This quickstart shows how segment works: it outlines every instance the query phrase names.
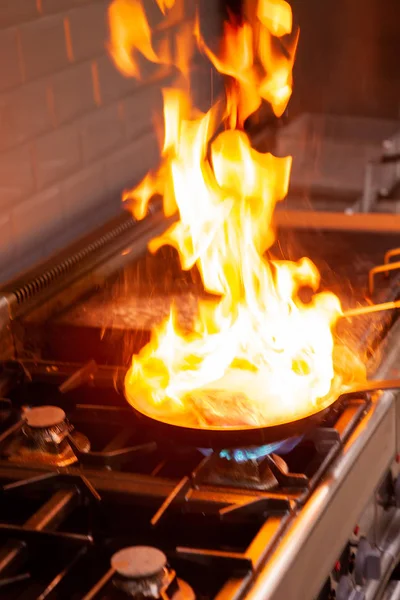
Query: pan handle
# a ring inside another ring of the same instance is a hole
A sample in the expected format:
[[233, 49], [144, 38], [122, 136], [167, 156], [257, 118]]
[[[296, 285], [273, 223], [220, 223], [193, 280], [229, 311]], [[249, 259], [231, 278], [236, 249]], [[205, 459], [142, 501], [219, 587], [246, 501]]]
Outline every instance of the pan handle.
[[350, 394], [370, 392], [388, 390], [393, 390], [400, 389], [400, 379], [391, 379], [386, 380], [370, 380], [360, 384], [356, 384], [345, 391], [340, 396], [345, 396]]

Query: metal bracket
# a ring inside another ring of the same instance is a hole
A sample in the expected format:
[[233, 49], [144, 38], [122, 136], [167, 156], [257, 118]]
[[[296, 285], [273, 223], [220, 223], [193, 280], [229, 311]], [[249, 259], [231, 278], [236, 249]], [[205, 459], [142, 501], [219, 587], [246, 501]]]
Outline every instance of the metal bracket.
[[380, 273], [385, 273], [385, 277], [389, 275], [389, 271], [395, 271], [400, 269], [400, 261], [392, 263], [386, 262], [385, 264], [377, 266], [373, 268], [369, 271], [368, 284], [369, 294], [371, 298], [374, 293], [375, 288], [374, 281], [376, 275]]

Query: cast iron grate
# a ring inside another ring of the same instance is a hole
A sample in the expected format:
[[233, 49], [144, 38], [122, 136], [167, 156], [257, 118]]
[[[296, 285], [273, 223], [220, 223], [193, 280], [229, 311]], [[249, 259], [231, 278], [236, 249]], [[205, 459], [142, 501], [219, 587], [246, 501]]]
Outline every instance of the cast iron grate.
[[[10, 378], [10, 401], [3, 405], [8, 412], [0, 430], [0, 505], [12, 506], [11, 513], [0, 524], [0, 538], [4, 543], [0, 556], [0, 584], [5, 598], [18, 597], [17, 589], [32, 585], [38, 598], [113, 598], [115, 592], [110, 579], [110, 558], [114, 550], [129, 545], [153, 545], [163, 550], [176, 573], [204, 597], [213, 597], [234, 579], [246, 581], [266, 559], [287, 526], [336, 456], [368, 407], [368, 398], [350, 398], [329, 413], [322, 426], [306, 437], [284, 457], [287, 468], [276, 457], [267, 456], [257, 461], [257, 470], [273, 478], [274, 484], [265, 489], [261, 475], [260, 485], [233, 485], [229, 478], [216, 485], [212, 478], [215, 465], [221, 458], [214, 454], [205, 457], [199, 450], [177, 449], [164, 441], [149, 439], [119, 392], [122, 379], [115, 370], [93, 364], [77, 367], [73, 365], [26, 362], [3, 364], [2, 376]], [[91, 451], [84, 451], [71, 440], [77, 461], [66, 468], [26, 463], [14, 465], [2, 453], [9, 438], [17, 434], [21, 425], [21, 408], [52, 404], [62, 407], [71, 423], [88, 437], [91, 443]], [[19, 516], [22, 504], [33, 509], [22, 522]], [[48, 563], [48, 570], [43, 571], [42, 561]], [[42, 562], [35, 560], [40, 554]]]

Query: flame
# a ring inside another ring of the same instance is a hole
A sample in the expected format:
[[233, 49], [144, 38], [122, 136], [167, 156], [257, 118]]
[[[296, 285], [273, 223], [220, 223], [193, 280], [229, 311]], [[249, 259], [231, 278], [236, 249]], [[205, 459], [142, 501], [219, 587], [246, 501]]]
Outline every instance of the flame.
[[279, 37], [290, 34], [292, 30], [292, 13], [290, 5], [285, 0], [266, 0], [258, 4], [257, 11], [257, 16], [260, 22], [269, 30], [272, 35]]
[[[290, 421], [311, 413], [330, 403], [352, 376], [350, 365], [356, 365], [358, 376], [363, 378], [363, 366], [350, 351], [342, 352], [334, 340], [333, 329], [341, 312], [340, 300], [330, 292], [318, 293], [320, 278], [315, 266], [307, 257], [297, 262], [269, 260], [264, 257], [275, 239], [272, 222], [275, 206], [287, 193], [292, 157], [280, 158], [254, 151], [242, 127], [246, 119], [266, 100], [278, 116], [284, 112], [292, 92], [292, 70], [299, 32], [293, 32], [290, 6], [283, 0], [260, 0], [254, 13], [240, 23], [231, 20], [225, 24], [221, 46], [217, 53], [209, 48], [202, 37], [197, 19], [192, 32], [194, 39], [219, 72], [227, 77], [225, 98], [218, 100], [206, 114], [200, 114], [193, 109], [187, 89], [167, 89], [163, 91], [165, 131], [160, 169], [148, 174], [137, 188], [123, 194], [135, 217], [141, 220], [146, 214], [148, 202], [155, 194], [162, 195], [165, 215], [179, 214], [179, 220], [149, 245], [152, 253], [166, 243], [177, 249], [183, 269], [199, 268], [206, 292], [214, 295], [212, 300], [199, 300], [199, 312], [194, 331], [189, 334], [180, 330], [173, 309], [167, 322], [153, 331], [151, 341], [134, 357], [126, 378], [126, 391], [129, 401], [146, 413], [174, 423], [197, 426], [263, 425]], [[138, 52], [156, 64], [167, 59], [155, 54], [143, 7], [139, 0], [113, 0], [109, 12], [111, 34], [110, 51], [118, 68], [127, 75], [138, 77], [140, 70], [135, 59]], [[299, 293], [306, 286], [314, 291], [311, 301], [304, 304]], [[170, 8], [173, 2], [157, 2], [162, 9]], [[175, 64], [188, 66], [188, 59], [179, 60]], [[334, 358], [346, 355], [345, 363]], [[220, 132], [221, 121], [226, 129]]]
[[160, 62], [152, 47], [151, 32], [143, 6], [140, 2], [133, 2], [130, 0], [115, 0], [109, 7], [110, 42], [108, 47], [110, 54], [119, 70], [125, 75], [140, 78], [140, 68], [137, 62], [132, 55], [132, 51], [137, 51], [150, 61], [155, 62]]
[[164, 14], [174, 6], [175, 2], [175, 0], [156, 0], [157, 3], [160, 9], [163, 13]]

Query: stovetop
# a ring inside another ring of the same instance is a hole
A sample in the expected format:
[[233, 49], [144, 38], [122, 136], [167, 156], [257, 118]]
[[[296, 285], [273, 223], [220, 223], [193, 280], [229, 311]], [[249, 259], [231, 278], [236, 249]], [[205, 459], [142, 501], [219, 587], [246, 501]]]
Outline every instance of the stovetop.
[[[294, 518], [369, 407], [368, 397], [348, 398], [330, 411], [322, 425], [307, 435], [287, 454], [281, 457], [274, 455], [239, 463], [214, 453], [177, 447], [171, 439], [152, 440], [146, 433], [120, 393], [121, 382], [114, 370], [89, 364], [75, 372], [76, 365], [24, 362], [3, 364], [2, 384], [11, 404], [4, 400], [0, 406], [2, 419], [0, 438], [1, 523], [0, 535], [7, 544], [0, 553], [0, 584], [3, 598], [116, 598], [115, 577], [106, 582], [113, 554], [126, 547], [147, 545], [161, 549], [179, 578], [189, 584], [199, 598], [212, 598], [219, 594], [229, 594], [229, 587], [253, 573], [263, 564], [289, 522]], [[66, 415], [68, 432], [50, 431], [64, 410]], [[37, 407], [56, 406], [45, 415]], [[35, 439], [44, 431], [48, 442]], [[98, 594], [90, 595], [97, 585]]]
[[[34, 312], [24, 319], [21, 328], [21, 344], [23, 356], [67, 362], [84, 362], [94, 359], [101, 364], [116, 365], [129, 365], [132, 354], [138, 351], [149, 339], [151, 329], [168, 316], [172, 301], [175, 307], [178, 323], [183, 330], [191, 330], [197, 310], [197, 298], [204, 295], [201, 279], [196, 269], [182, 273], [177, 253], [171, 248], [165, 246], [154, 256], [146, 254], [139, 260], [134, 261], [122, 271], [115, 273], [102, 288], [94, 288], [93, 292], [72, 305], [55, 311], [44, 321], [42, 311]], [[307, 255], [314, 261], [321, 273], [321, 289], [329, 289], [338, 295], [345, 309], [366, 302], [369, 270], [382, 262], [385, 251], [398, 245], [397, 236], [354, 232], [331, 232], [282, 230], [272, 250], [273, 257], [295, 260]], [[359, 340], [373, 324], [379, 326], [381, 315], [373, 315], [367, 319], [353, 319], [350, 327], [342, 328], [342, 333], [350, 345]], [[377, 279], [377, 293], [374, 302], [388, 298], [388, 280], [382, 276]]]
[[[116, 569], [120, 549], [150, 546], [163, 551], [168, 566], [163, 566], [163, 597], [177, 595], [176, 576], [189, 586], [180, 585], [183, 597], [212, 598], [241, 598], [247, 594], [298, 519], [312, 504], [328, 473], [350, 455], [348, 451], [379, 415], [379, 403], [364, 394], [335, 403], [322, 425], [308, 434], [282, 456], [279, 448], [271, 455], [240, 449], [240, 453], [220, 453], [177, 447], [172, 439], [152, 439], [123, 397], [122, 381], [130, 355], [147, 341], [150, 327], [167, 313], [172, 297], [180, 299], [180, 316], [189, 329], [197, 296], [203, 292], [196, 271], [182, 275], [170, 249], [153, 257], [146, 257], [112, 279], [110, 285], [44, 321], [32, 314], [20, 321], [22, 345], [16, 346], [18, 360], [0, 364], [0, 530], [4, 545], [0, 552], [0, 594], [5, 598], [107, 599], [126, 597], [126, 584], [132, 581]], [[394, 246], [395, 240], [383, 236], [367, 237], [350, 234], [318, 235], [311, 233], [281, 236], [274, 253], [292, 260], [308, 254], [324, 273], [322, 284], [339, 294], [345, 307], [365, 302], [368, 270], [381, 261], [383, 252]], [[398, 316], [393, 311], [344, 323], [338, 335], [357, 347], [366, 359], [381, 357], [377, 349]], [[399, 296], [399, 279], [380, 279], [375, 301], [392, 300]], [[151, 573], [145, 585], [158, 587], [160, 574]], [[377, 362], [369, 359], [371, 373]], [[249, 460], [233, 460], [247, 454]], [[51, 406], [41, 413], [34, 409]]]

